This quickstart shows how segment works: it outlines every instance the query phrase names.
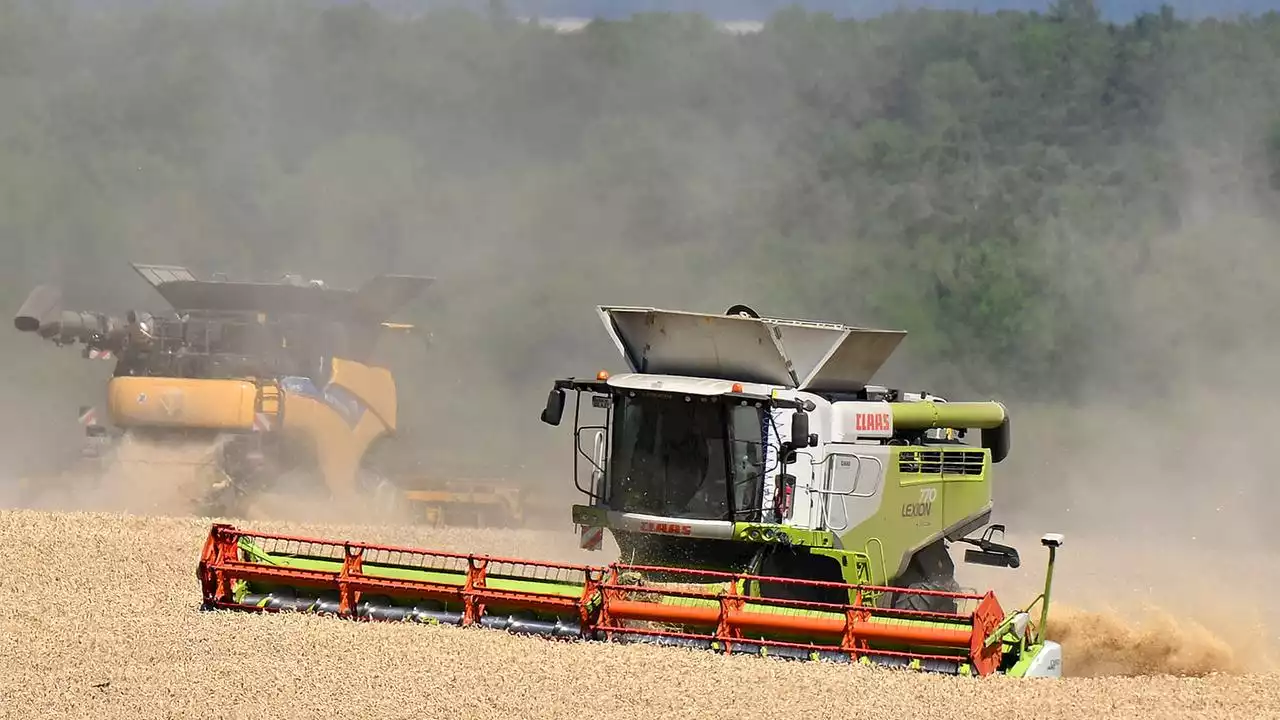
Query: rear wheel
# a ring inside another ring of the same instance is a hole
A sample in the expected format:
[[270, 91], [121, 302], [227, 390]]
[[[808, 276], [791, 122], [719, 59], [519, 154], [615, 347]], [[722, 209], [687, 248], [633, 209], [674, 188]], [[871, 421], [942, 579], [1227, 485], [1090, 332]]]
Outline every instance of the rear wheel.
[[357, 473], [357, 485], [367, 507], [376, 517], [378, 521], [395, 523], [409, 522], [409, 505], [404, 496], [404, 490], [394, 481], [376, 469], [367, 466], [359, 469]]
[[[891, 605], [892, 609], [902, 609], [926, 612], [953, 613], [957, 612], [957, 604], [955, 599], [948, 597], [906, 592], [907, 593], [895, 593]], [[958, 589], [953, 582], [949, 583], [926, 581], [912, 582], [906, 586], [907, 590], [941, 591], [954, 592]]]
[[[893, 584], [907, 591], [916, 590], [951, 592], [959, 592], [960, 588], [955, 579], [955, 565], [942, 539], [922, 549], [914, 556], [907, 569]], [[891, 593], [888, 599], [890, 608], [928, 612], [957, 613], [956, 598], [910, 592]]]
[[375, 510], [381, 513], [393, 513], [398, 507], [400, 492], [399, 488], [390, 480], [379, 472], [369, 468], [360, 468], [357, 480], [362, 493], [368, 499]]

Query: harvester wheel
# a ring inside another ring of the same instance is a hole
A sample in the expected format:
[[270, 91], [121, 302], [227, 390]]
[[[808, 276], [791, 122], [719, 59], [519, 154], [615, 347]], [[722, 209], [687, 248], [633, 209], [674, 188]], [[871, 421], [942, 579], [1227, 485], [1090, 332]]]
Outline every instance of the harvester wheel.
[[358, 483], [368, 499], [374, 511], [385, 518], [391, 518], [401, 511], [402, 496], [400, 488], [392, 481], [382, 474], [368, 467], [363, 467], [358, 470]]
[[[955, 579], [955, 566], [943, 540], [939, 540], [918, 552], [912, 559], [906, 571], [893, 584], [906, 590], [925, 590], [951, 592], [959, 592], [961, 588]], [[896, 609], [953, 613], [957, 611], [956, 599], [947, 597], [904, 592], [890, 594], [889, 607]]]
[[[948, 597], [918, 594], [917, 593], [895, 593], [891, 603], [891, 608], [928, 612], [954, 613], [958, 611], [955, 599]], [[953, 581], [949, 583], [925, 581], [921, 581], [908, 584], [905, 589], [910, 590], [925, 590], [954, 592], [958, 590], [958, 585]]]

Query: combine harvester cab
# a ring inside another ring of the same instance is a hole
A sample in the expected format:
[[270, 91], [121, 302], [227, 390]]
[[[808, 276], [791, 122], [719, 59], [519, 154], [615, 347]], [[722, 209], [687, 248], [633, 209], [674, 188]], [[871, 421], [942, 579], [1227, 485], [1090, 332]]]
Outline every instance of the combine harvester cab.
[[[724, 315], [601, 306], [600, 315], [633, 373], [556, 381], [541, 418], [551, 426], [561, 423], [569, 389], [579, 396], [575, 411], [575, 485], [589, 500], [571, 510], [585, 549], [601, 549], [603, 533], [613, 534], [625, 562], [599, 566], [568, 565], [253, 533], [226, 526], [213, 527], [199, 570], [206, 608], [313, 611], [354, 618], [478, 625], [564, 638], [665, 644], [783, 658], [883, 664], [965, 675], [1061, 676], [1061, 648], [1044, 637], [1058, 535], [1042, 538], [1050, 554], [1044, 593], [1024, 609], [1006, 611], [992, 593], [964, 593], [956, 583], [948, 544], [967, 542], [966, 562], [1018, 568], [1017, 550], [991, 540], [1000, 524], [973, 538], [991, 516], [990, 467], [1009, 453], [1009, 421], [1003, 406], [995, 402], [958, 403], [866, 384], [906, 333], [761, 317], [739, 305]], [[582, 393], [604, 417], [600, 422], [582, 420]], [[962, 443], [969, 429], [981, 430], [979, 448]], [[1039, 602], [1039, 623], [1030, 617]]]

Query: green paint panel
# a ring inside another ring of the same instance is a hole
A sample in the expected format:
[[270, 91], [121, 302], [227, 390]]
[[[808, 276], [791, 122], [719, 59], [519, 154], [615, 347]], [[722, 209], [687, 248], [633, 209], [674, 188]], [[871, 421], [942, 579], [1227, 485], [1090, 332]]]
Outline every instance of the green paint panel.
[[897, 579], [899, 570], [916, 550], [941, 537], [944, 532], [964, 520], [979, 514], [991, 504], [990, 467], [990, 451], [968, 446], [903, 446], [892, 448], [886, 466], [879, 513], [841, 535], [842, 545], [862, 550], [870, 560], [874, 584], [893, 585]]
[[824, 530], [813, 530], [772, 523], [755, 523], [735, 522], [733, 531], [735, 540], [748, 542], [767, 543], [776, 542], [789, 545], [821, 548], [834, 546], [834, 534]]

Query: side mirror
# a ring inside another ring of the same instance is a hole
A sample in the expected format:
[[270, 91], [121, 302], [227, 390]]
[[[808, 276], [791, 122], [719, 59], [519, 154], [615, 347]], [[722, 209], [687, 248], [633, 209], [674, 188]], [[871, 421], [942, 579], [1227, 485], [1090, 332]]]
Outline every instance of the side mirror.
[[545, 407], [541, 415], [541, 420], [549, 425], [556, 426], [560, 424], [563, 414], [565, 403], [565, 394], [562, 389], [556, 388], [549, 393]]
[[791, 439], [791, 447], [796, 449], [810, 447], [811, 441], [809, 430], [808, 414], [801, 410], [797, 410], [792, 416]]

